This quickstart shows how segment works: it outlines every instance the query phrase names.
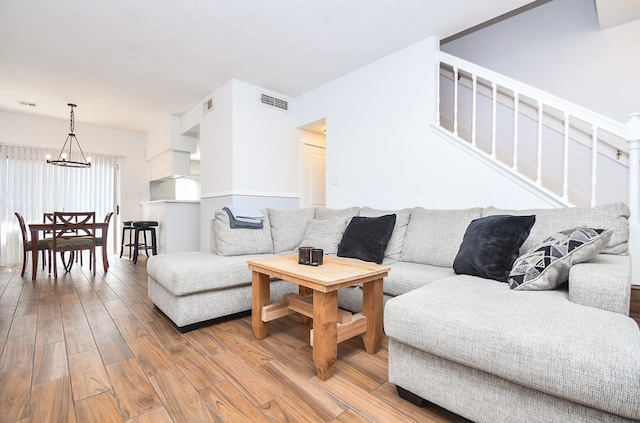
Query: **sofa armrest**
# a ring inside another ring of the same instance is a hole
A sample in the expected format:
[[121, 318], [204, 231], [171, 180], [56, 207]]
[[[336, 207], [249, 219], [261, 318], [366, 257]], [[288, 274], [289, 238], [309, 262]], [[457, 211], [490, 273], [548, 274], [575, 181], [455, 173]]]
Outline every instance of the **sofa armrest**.
[[629, 256], [600, 254], [588, 262], [577, 264], [571, 267], [569, 277], [569, 300], [575, 303], [614, 312], [629, 316], [631, 281], [631, 265]]

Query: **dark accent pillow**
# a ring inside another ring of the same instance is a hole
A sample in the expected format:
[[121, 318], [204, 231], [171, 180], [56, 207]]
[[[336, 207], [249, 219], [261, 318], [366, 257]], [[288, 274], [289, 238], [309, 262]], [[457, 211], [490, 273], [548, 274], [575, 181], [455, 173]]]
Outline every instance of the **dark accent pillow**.
[[348, 225], [338, 246], [338, 251], [337, 255], [341, 257], [356, 258], [365, 261], [381, 264], [384, 258], [384, 254], [394, 229], [396, 218], [395, 213], [378, 217], [353, 217]]
[[456, 274], [467, 274], [500, 281], [507, 282], [514, 262], [519, 256], [519, 249], [528, 236], [535, 222], [535, 215], [525, 216], [495, 215], [473, 220], [467, 228], [462, 243], [454, 261], [453, 268]]

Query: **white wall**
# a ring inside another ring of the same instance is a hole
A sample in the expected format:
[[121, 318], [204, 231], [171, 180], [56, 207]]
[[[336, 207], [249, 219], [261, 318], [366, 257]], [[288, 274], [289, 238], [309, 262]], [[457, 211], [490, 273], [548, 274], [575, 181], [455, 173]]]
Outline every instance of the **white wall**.
[[[121, 157], [120, 161], [121, 165], [122, 192], [121, 215], [124, 220], [142, 219], [141, 201], [149, 201], [149, 185], [147, 177], [147, 164], [145, 160], [145, 138], [144, 134], [134, 132], [115, 130], [75, 122], [75, 133], [85, 154], [99, 153]], [[8, 144], [61, 149], [69, 130], [69, 121], [65, 121], [22, 114], [0, 112], [0, 142]]]
[[[299, 148], [293, 123], [293, 100], [237, 80], [230, 80], [213, 93], [215, 108], [200, 118], [201, 190], [201, 251], [210, 251], [210, 226], [215, 210], [227, 205], [239, 205], [244, 207], [261, 208], [269, 207], [285, 209], [296, 208], [299, 203]], [[259, 100], [262, 93], [289, 101], [290, 111], [285, 112], [262, 105]], [[192, 111], [186, 114], [190, 127], [195, 127], [194, 117], [196, 113]], [[192, 110], [202, 110], [200, 103]]]
[[390, 209], [417, 206], [446, 209], [493, 205], [499, 207], [527, 208], [532, 207], [550, 207], [547, 203], [529, 191], [435, 134], [430, 125], [433, 121], [435, 98], [435, 54], [438, 44], [438, 39], [429, 38], [331, 82], [296, 99], [296, 127], [325, 118], [327, 125], [327, 206], [335, 208], [360, 205]]
[[[299, 155], [296, 131], [293, 128], [294, 102], [289, 98], [234, 79], [233, 84], [233, 191], [237, 194], [294, 198], [299, 198]], [[260, 100], [262, 93], [287, 101], [290, 108], [286, 111], [263, 105]]]
[[442, 50], [539, 88], [621, 122], [626, 122], [628, 114], [640, 111], [640, 56], [638, 52], [640, 38], [640, 20], [604, 30], [599, 30], [594, 1], [580, 0], [555, 0], [524, 13], [443, 45]]

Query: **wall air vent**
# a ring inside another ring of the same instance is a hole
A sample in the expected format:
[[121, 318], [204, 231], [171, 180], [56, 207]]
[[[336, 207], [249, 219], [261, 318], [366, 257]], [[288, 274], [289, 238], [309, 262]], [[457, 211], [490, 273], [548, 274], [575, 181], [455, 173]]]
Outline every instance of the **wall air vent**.
[[265, 94], [261, 94], [261, 103], [265, 105], [271, 106], [285, 111], [288, 111], [288, 102], [284, 100], [273, 97]]
[[203, 103], [203, 115], [209, 112], [214, 109], [214, 103], [213, 98], [210, 98]]

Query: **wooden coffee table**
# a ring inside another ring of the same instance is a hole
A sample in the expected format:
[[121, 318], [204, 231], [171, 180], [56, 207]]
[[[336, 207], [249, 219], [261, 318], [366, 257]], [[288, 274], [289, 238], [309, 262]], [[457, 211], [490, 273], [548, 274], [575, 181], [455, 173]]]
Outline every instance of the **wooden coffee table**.
[[[390, 268], [386, 266], [329, 256], [324, 256], [324, 265], [314, 266], [298, 264], [298, 255], [290, 255], [247, 261], [252, 273], [252, 328], [257, 339], [264, 339], [267, 335], [270, 321], [292, 313], [297, 313], [313, 319], [313, 329], [310, 336], [310, 341], [313, 348], [313, 360], [317, 375], [322, 381], [331, 377], [337, 356], [337, 343], [362, 333], [365, 346], [367, 352], [373, 354], [379, 350], [383, 329], [383, 278], [387, 276]], [[338, 309], [338, 289], [359, 284], [363, 284], [363, 312], [354, 315], [346, 311]], [[281, 302], [270, 304], [270, 282], [271, 276], [295, 283], [300, 286], [300, 294], [287, 294]]]

